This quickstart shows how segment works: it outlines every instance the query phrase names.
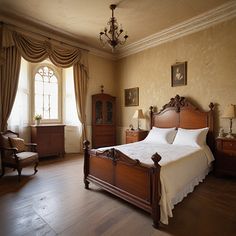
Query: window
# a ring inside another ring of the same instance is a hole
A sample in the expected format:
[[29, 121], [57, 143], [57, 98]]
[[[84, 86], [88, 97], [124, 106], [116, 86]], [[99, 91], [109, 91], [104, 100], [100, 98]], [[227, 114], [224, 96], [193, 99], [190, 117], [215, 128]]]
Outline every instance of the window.
[[38, 114], [42, 115], [42, 120], [49, 120], [47, 121], [54, 120], [58, 120], [60, 119], [59, 114], [59, 79], [56, 74], [54, 69], [50, 66], [44, 65], [45, 66], [40, 66], [37, 70], [34, 76], [34, 114]]

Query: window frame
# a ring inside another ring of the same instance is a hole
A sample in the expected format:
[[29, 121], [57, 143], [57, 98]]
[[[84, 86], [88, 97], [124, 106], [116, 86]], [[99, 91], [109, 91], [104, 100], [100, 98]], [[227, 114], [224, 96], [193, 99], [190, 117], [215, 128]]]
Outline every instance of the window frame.
[[39, 63], [31, 63], [31, 96], [32, 100], [31, 107], [31, 121], [34, 122], [35, 108], [35, 76], [39, 69], [46, 66], [54, 72], [56, 77], [58, 80], [58, 119], [42, 119], [40, 123], [45, 124], [53, 124], [62, 123], [62, 104], [63, 106], [62, 99], [62, 69], [57, 67], [48, 61], [47, 60]]

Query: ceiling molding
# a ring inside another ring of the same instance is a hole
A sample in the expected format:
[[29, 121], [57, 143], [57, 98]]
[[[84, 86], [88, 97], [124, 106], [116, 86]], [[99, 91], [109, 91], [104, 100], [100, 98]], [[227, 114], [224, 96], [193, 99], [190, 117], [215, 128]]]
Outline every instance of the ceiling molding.
[[122, 47], [119, 52], [116, 56], [117, 60], [128, 56], [156, 46], [176, 39], [184, 36], [207, 28], [219, 23], [230, 19], [236, 17], [236, 1], [234, 0], [214, 9], [183, 22], [174, 26], [161, 31], [129, 45]]
[[88, 50], [90, 54], [111, 60], [117, 60], [142, 51], [156, 46], [176, 39], [184, 36], [207, 28], [218, 23], [228, 20], [232, 18], [236, 17], [236, 1], [233, 0], [205, 13], [199, 15], [195, 17], [176, 25], [149, 36], [131, 44], [123, 47], [118, 50], [115, 54], [101, 50], [92, 47], [79, 41], [77, 36], [68, 32], [40, 21], [34, 19], [29, 17], [26, 17], [15, 12], [11, 12], [7, 9], [0, 9], [0, 21], [13, 26], [23, 31], [29, 31], [33, 34], [37, 34], [41, 36], [56, 40], [60, 42], [83, 49]]

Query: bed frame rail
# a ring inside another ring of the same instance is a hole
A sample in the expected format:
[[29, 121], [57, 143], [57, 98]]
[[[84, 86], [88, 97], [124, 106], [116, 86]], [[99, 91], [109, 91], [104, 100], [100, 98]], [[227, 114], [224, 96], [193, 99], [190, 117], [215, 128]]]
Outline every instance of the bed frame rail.
[[161, 195], [160, 188], [160, 165], [157, 163], [162, 159], [157, 153], [152, 156], [153, 165], [146, 165], [137, 160], [133, 160], [118, 150], [113, 148], [105, 151], [90, 150], [89, 146], [90, 142], [86, 140], [84, 143], [84, 180], [85, 188], [89, 189], [89, 183], [92, 182], [109, 192], [150, 213], [153, 219], [153, 226], [157, 228], [159, 226], [160, 216], [160, 210], [159, 203]]

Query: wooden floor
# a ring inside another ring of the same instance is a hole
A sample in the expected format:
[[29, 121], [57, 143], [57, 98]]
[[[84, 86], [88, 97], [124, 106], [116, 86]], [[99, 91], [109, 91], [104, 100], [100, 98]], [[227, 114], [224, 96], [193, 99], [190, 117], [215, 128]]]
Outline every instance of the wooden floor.
[[16, 172], [10, 172], [0, 180], [0, 236], [31, 236], [38, 235], [89, 236], [98, 235], [147, 236], [151, 235], [162, 236], [236, 236], [236, 179], [216, 178], [210, 174], [203, 183], [196, 187], [194, 192], [190, 194], [179, 204], [174, 209], [174, 216], [170, 221], [169, 226], [164, 226], [159, 230], [155, 230], [152, 226], [152, 221], [150, 216], [143, 211], [136, 208], [125, 202], [114, 197], [91, 184], [91, 190], [85, 190], [83, 183], [83, 160], [81, 156], [67, 156], [63, 159], [44, 160], [40, 163], [39, 172], [32, 177], [33, 169], [29, 168], [24, 169], [21, 183], [17, 182]]

